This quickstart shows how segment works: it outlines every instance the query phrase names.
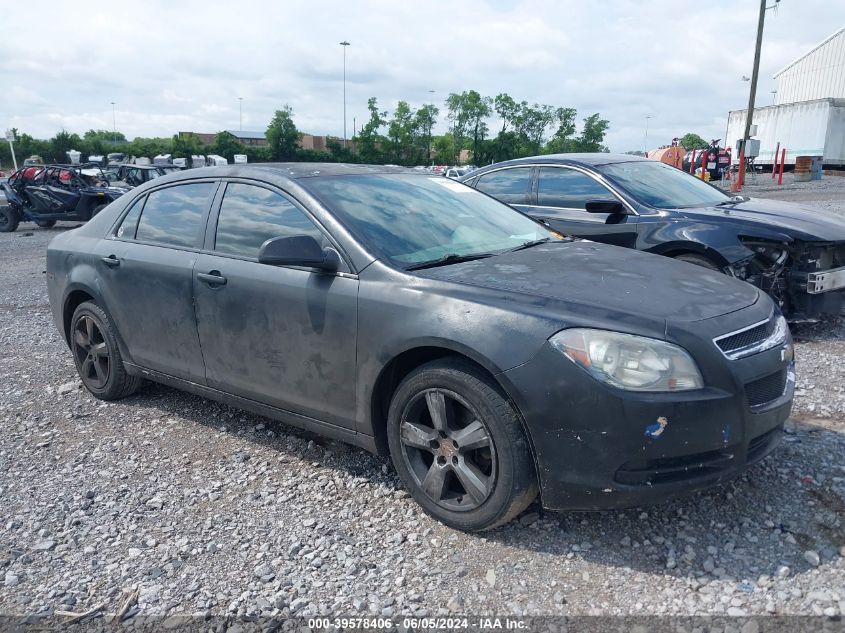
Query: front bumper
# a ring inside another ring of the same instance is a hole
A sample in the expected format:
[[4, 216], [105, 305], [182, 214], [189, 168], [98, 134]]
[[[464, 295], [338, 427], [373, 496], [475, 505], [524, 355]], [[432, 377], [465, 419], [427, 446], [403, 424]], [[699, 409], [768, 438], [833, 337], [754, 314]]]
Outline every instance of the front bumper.
[[533, 360], [500, 375], [524, 417], [535, 451], [544, 506], [550, 509], [573, 510], [594, 510], [640, 506], [700, 490], [735, 477], [775, 449], [781, 438], [781, 429], [791, 410], [795, 379], [791, 357], [781, 346], [738, 360], [728, 360], [708, 341], [715, 351], [703, 364], [698, 360], [708, 387], [700, 390], [674, 393], [639, 393], [615, 389], [598, 382], [547, 343]]

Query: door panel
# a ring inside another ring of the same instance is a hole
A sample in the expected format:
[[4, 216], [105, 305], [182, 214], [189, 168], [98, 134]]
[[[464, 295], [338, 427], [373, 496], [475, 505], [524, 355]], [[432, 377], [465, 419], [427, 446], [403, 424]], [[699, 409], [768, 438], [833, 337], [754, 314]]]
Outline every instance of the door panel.
[[[205, 374], [196, 326], [192, 294], [192, 275], [197, 253], [143, 244], [110, 240], [103, 240], [95, 263], [100, 274], [103, 298], [134, 363], [141, 366], [204, 385]], [[112, 256], [120, 262], [117, 266], [109, 266], [99, 258]]]
[[534, 217], [542, 220], [555, 230], [569, 235], [627, 247], [635, 247], [637, 240], [637, 224], [638, 216], [590, 213], [585, 210], [585, 203], [589, 200], [619, 200], [605, 185], [586, 174], [580, 171], [563, 167], [540, 167], [539, 171], [536, 198], [536, 202], [523, 210]]
[[[348, 428], [354, 428], [358, 279], [319, 273], [304, 269], [269, 266], [252, 261], [202, 253], [197, 261], [194, 287], [198, 328], [206, 368], [207, 384], [211, 387]], [[210, 274], [225, 278], [225, 285], [201, 275]]]

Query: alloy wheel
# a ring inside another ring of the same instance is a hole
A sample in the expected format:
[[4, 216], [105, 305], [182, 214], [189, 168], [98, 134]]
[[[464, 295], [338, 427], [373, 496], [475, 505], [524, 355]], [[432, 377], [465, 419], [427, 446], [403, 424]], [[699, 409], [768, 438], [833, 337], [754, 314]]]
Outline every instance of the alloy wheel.
[[439, 505], [452, 511], [470, 511], [482, 505], [493, 491], [496, 477], [496, 459], [495, 448], [488, 429], [475, 410], [459, 394], [443, 389], [429, 389], [416, 395], [405, 408], [400, 427], [400, 440], [404, 462], [421, 491]]
[[73, 334], [73, 347], [78, 363], [80, 376], [87, 386], [94, 389], [103, 389], [108, 380], [110, 369], [110, 356], [108, 346], [99, 325], [92, 317], [85, 315], [77, 319]]

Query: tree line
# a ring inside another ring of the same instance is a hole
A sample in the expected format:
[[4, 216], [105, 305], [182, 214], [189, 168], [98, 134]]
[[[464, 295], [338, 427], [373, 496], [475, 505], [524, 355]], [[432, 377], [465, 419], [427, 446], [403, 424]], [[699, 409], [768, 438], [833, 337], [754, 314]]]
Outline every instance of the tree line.
[[[67, 162], [66, 152], [72, 149], [80, 151], [84, 160], [90, 155], [105, 155], [111, 152], [121, 152], [129, 156], [148, 156], [170, 153], [173, 157], [218, 154], [232, 161], [234, 154], [246, 154], [251, 162], [282, 161], [319, 161], [394, 164], [409, 166], [427, 164], [458, 164], [463, 149], [469, 152], [469, 162], [479, 165], [531, 155], [565, 152], [595, 152], [608, 151], [603, 142], [610, 123], [595, 113], [583, 118], [579, 132], [576, 109], [518, 101], [504, 92], [491, 98], [471, 90], [449, 95], [443, 105], [449, 128], [445, 134], [435, 135], [433, 131], [441, 111], [435, 104], [425, 104], [415, 109], [406, 101], [399, 101], [392, 112], [379, 108], [377, 97], [371, 97], [367, 104], [369, 117], [345, 147], [342, 139], [329, 137], [325, 152], [301, 148], [299, 142], [302, 135], [295, 123], [293, 109], [287, 105], [276, 111], [266, 130], [267, 146], [242, 145], [230, 132], [219, 132], [212, 144], [205, 144], [194, 134], [178, 134], [171, 137], [136, 138], [130, 141], [120, 132], [91, 129], [81, 135], [62, 130], [49, 140], [40, 140], [21, 132], [15, 147], [18, 162], [31, 155], [39, 155], [47, 162]], [[11, 155], [7, 143], [0, 145], [0, 164], [11, 165]]]

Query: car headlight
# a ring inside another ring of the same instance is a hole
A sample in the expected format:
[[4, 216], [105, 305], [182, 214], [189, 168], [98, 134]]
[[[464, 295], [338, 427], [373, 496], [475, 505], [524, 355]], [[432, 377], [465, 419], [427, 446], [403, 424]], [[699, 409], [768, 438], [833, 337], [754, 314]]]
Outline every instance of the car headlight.
[[557, 333], [549, 339], [550, 343], [568, 358], [583, 368], [598, 380], [618, 388], [635, 391], [666, 392], [691, 390], [703, 388], [703, 380], [696, 364], [687, 352], [679, 346], [660, 340], [610, 331], [584, 328], [571, 328]]

